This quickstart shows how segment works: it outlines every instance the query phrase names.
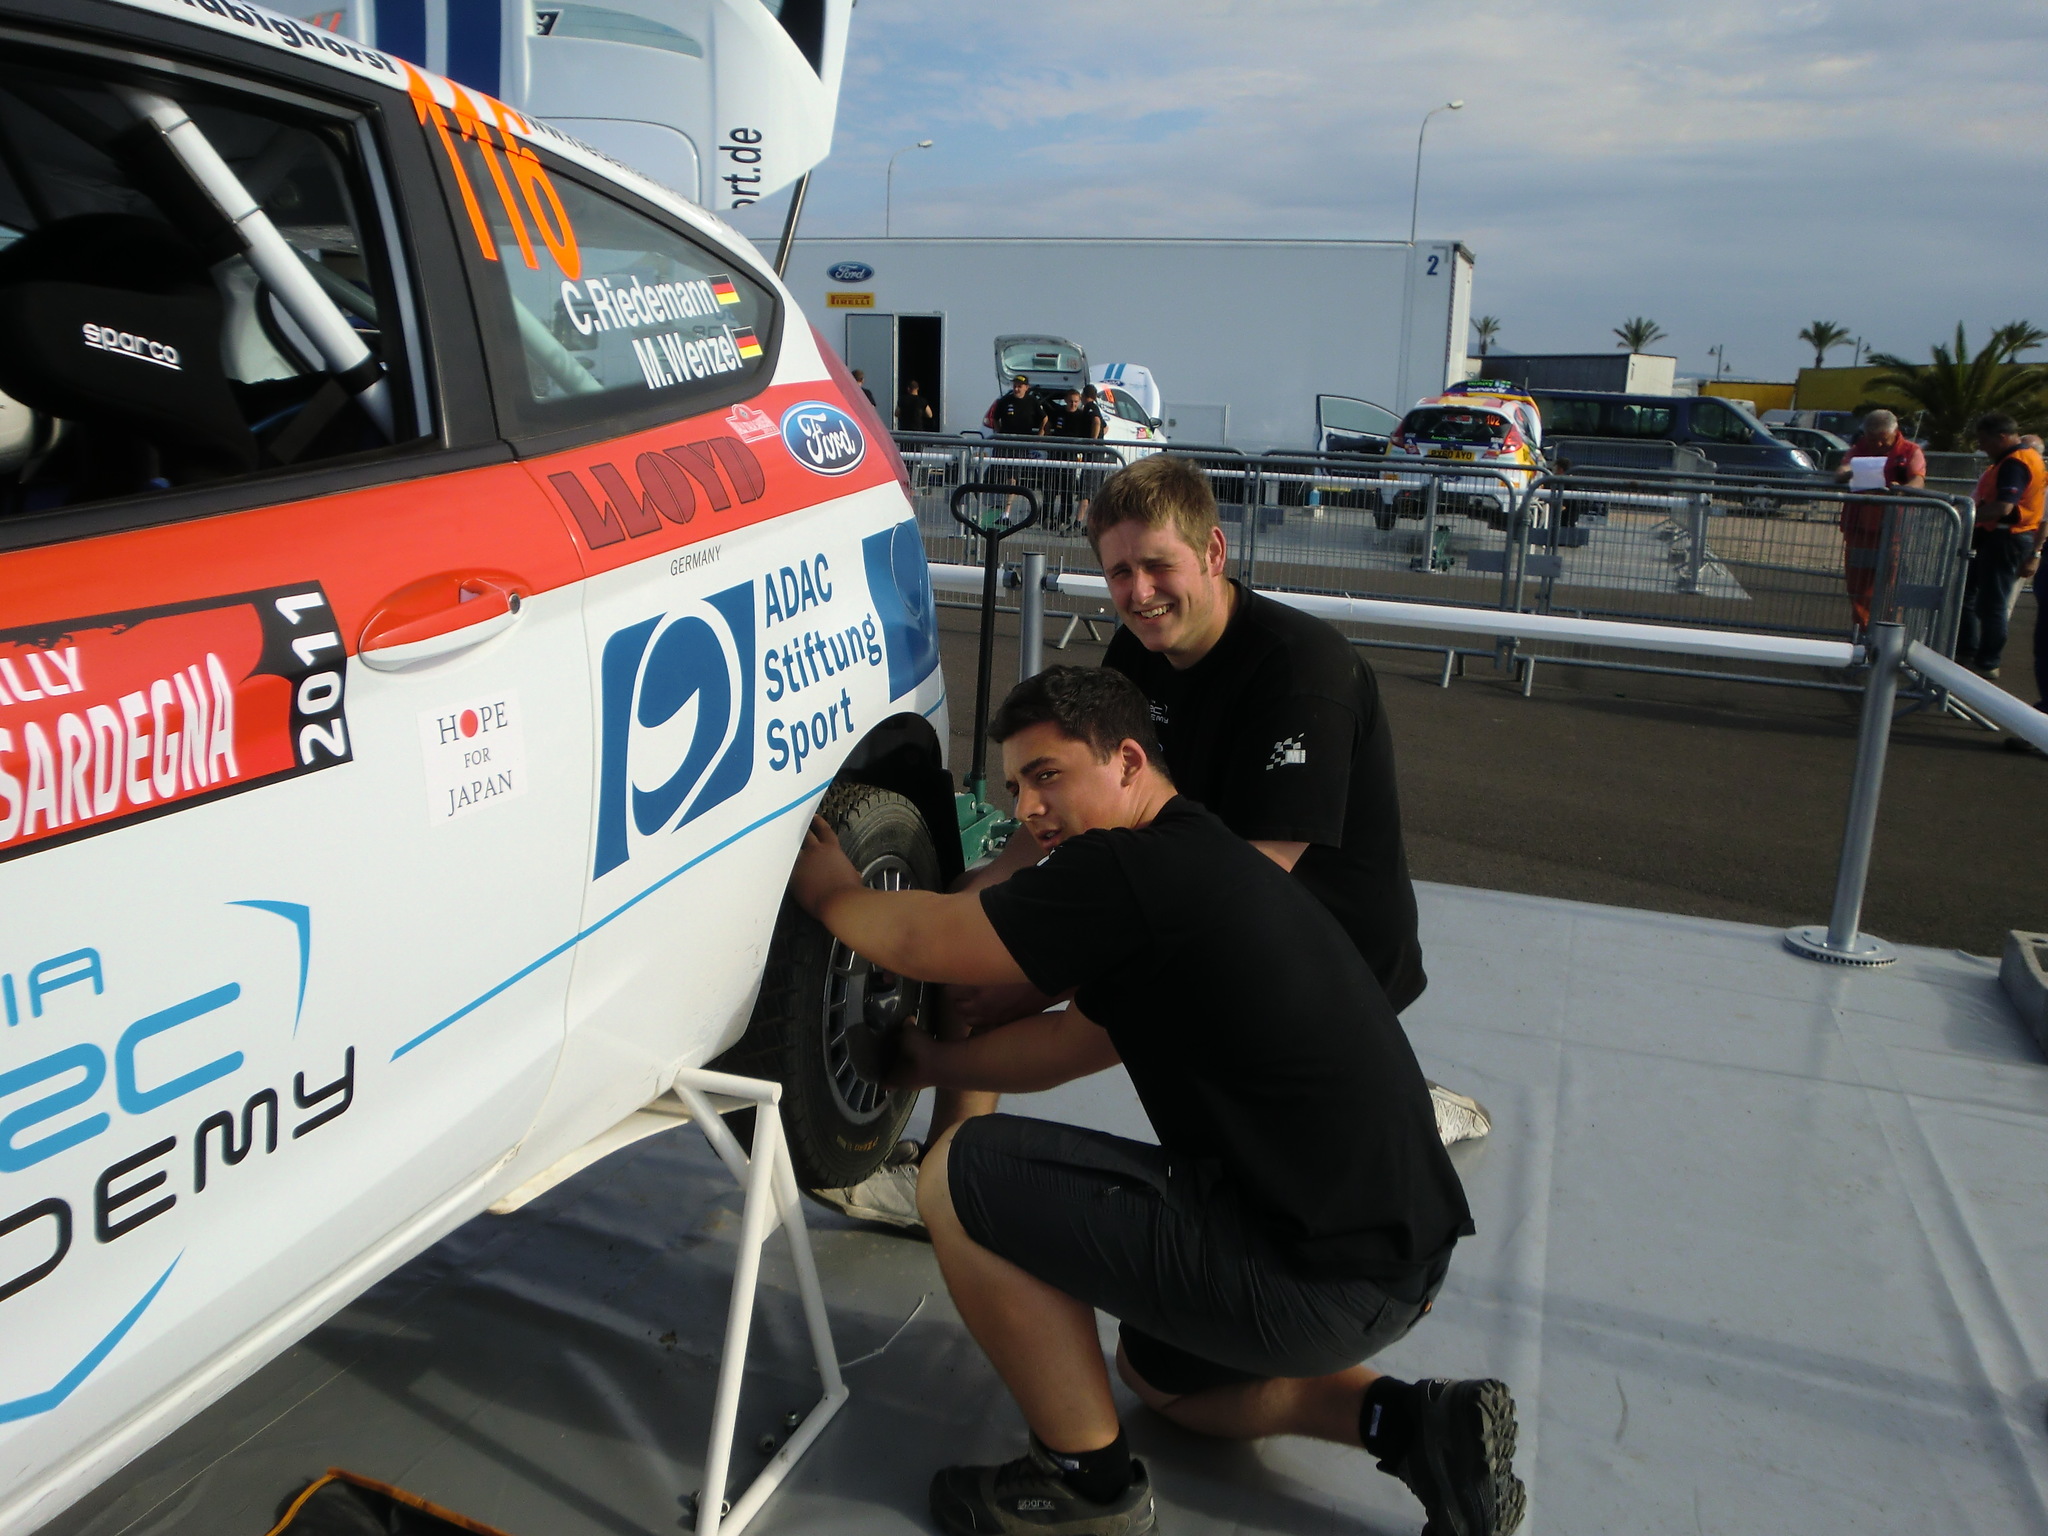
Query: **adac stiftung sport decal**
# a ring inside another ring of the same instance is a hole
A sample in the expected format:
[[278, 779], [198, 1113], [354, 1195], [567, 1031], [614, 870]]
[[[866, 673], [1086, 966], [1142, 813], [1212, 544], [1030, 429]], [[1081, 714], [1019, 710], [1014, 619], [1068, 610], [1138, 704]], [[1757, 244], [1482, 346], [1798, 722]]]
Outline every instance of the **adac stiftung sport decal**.
[[835, 405], [819, 401], [806, 401], [787, 408], [781, 418], [781, 434], [786, 448], [799, 465], [820, 475], [835, 476], [855, 470], [865, 458], [866, 443], [860, 427], [849, 413]]
[[0, 860], [17, 857], [267, 783], [347, 762], [352, 757], [344, 710], [345, 646], [321, 585], [309, 582], [153, 608], [0, 631]]

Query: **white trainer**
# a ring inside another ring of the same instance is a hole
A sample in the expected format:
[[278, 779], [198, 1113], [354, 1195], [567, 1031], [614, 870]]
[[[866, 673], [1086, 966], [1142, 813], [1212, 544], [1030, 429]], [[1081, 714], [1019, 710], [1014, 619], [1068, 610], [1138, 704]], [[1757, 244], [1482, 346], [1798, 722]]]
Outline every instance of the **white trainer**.
[[913, 1141], [900, 1142], [882, 1167], [854, 1187], [808, 1191], [814, 1199], [851, 1217], [920, 1233], [925, 1228], [917, 1205], [919, 1147]]
[[1477, 1100], [1450, 1090], [1434, 1082], [1429, 1082], [1429, 1088], [1437, 1129], [1443, 1145], [1447, 1147], [1461, 1141], [1483, 1138], [1490, 1133], [1491, 1121], [1489, 1113]]

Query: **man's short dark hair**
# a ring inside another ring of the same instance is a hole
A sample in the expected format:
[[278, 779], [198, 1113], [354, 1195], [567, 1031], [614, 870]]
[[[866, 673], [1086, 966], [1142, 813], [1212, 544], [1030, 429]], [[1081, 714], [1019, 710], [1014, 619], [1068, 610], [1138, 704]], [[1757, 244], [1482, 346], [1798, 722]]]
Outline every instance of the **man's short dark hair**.
[[1975, 426], [1976, 435], [1998, 437], [2013, 436], [2018, 434], [2018, 423], [2012, 415], [2001, 412], [1989, 412], [1978, 417]]
[[1120, 673], [1105, 668], [1062, 665], [1050, 668], [1016, 685], [999, 706], [989, 726], [989, 738], [999, 745], [1031, 726], [1050, 722], [1064, 737], [1086, 743], [1099, 761], [1107, 761], [1127, 739], [1137, 742], [1155, 766], [1159, 766], [1159, 749], [1148, 702], [1134, 683]]

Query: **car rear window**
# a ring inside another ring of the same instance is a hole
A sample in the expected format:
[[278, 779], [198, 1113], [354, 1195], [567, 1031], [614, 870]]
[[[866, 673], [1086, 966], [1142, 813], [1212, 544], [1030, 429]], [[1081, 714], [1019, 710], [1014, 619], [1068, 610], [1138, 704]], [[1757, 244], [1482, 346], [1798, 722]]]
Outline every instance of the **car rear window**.
[[1512, 425], [1503, 417], [1489, 412], [1451, 408], [1431, 408], [1412, 411], [1403, 423], [1403, 430], [1409, 437], [1474, 446], [1497, 446], [1504, 443]]
[[1075, 349], [1048, 343], [1020, 342], [1004, 347], [1002, 354], [1002, 369], [1008, 373], [1078, 372], [1083, 365], [1082, 354]]

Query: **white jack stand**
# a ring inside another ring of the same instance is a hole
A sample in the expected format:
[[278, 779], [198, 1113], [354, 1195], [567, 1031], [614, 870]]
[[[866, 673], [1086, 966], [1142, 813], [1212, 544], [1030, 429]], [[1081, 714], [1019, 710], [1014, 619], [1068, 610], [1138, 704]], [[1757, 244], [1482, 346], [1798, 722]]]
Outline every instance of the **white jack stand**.
[[[789, 1162], [779, 1112], [780, 1084], [701, 1069], [684, 1069], [672, 1089], [745, 1193], [741, 1232], [695, 1528], [699, 1536], [737, 1536], [847, 1400], [797, 1188]], [[779, 1222], [789, 1236], [799, 1292], [824, 1394], [729, 1510], [722, 1499], [729, 1470], [757, 1286], [761, 1249]], [[751, 1160], [739, 1145], [706, 1095], [757, 1105]]]

